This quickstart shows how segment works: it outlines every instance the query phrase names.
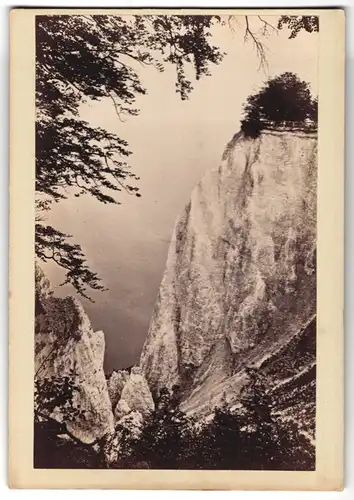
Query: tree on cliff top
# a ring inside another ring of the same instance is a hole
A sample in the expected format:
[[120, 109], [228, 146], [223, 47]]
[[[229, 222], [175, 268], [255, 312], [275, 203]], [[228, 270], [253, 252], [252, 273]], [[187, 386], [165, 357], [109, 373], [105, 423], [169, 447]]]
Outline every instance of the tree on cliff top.
[[[194, 67], [196, 80], [208, 74], [210, 65], [219, 64], [223, 55], [218, 48], [210, 43], [212, 23], [220, 23], [227, 27], [233, 16], [153, 15], [149, 16], [77, 15], [56, 15], [52, 16], [36, 16], [36, 107], [37, 111], [36, 134], [36, 229], [35, 245], [36, 255], [43, 261], [52, 260], [66, 271], [65, 283], [71, 283], [79, 294], [87, 297], [87, 289], [103, 290], [99, 277], [89, 267], [80, 245], [71, 243], [70, 236], [44, 223], [45, 214], [53, 204], [72, 195], [77, 197], [88, 194], [105, 203], [120, 203], [116, 195], [123, 191], [139, 197], [139, 191], [135, 184], [138, 178], [131, 170], [127, 160], [131, 153], [126, 140], [99, 127], [93, 127], [79, 117], [80, 105], [89, 100], [109, 99], [122, 123], [125, 115], [137, 115], [139, 111], [134, 106], [136, 96], [145, 94], [146, 90], [137, 71], [137, 67], [149, 65], [162, 72], [167, 63], [176, 68], [176, 92], [185, 100], [193, 88], [185, 70], [188, 65]], [[249, 17], [245, 15], [245, 41], [251, 38], [262, 62], [265, 54], [261, 38], [267, 37], [270, 31], [281, 29], [286, 25], [290, 30], [290, 38], [294, 38], [300, 30], [318, 31], [318, 19], [311, 16], [281, 16], [277, 26], [272, 26], [263, 18], [258, 16], [261, 28], [259, 33], [255, 32]]]
[[257, 137], [262, 129], [268, 125], [279, 126], [283, 124], [290, 125], [304, 126], [308, 123], [315, 125], [317, 122], [317, 100], [312, 98], [311, 92], [308, 83], [300, 80], [296, 74], [286, 72], [275, 78], [269, 80], [257, 94], [249, 96], [244, 107], [244, 118], [241, 123], [241, 129], [247, 137]]

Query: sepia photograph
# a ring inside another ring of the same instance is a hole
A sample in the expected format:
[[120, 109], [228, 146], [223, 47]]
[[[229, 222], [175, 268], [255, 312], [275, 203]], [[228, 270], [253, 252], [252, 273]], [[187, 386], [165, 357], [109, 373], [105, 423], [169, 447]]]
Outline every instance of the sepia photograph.
[[316, 353], [316, 237], [318, 16], [62, 15], [36, 15], [36, 219], [35, 234], [36, 268], [34, 466], [40, 468], [93, 468], [315, 470]]
[[[25, 267], [33, 280], [33, 301], [27, 304], [33, 315], [31, 352], [23, 345], [31, 362], [26, 372], [32, 408], [31, 417], [26, 417], [32, 469], [42, 475], [45, 470], [103, 470], [198, 471], [269, 472], [315, 473], [323, 468], [324, 432], [330, 421], [327, 402], [340, 421], [341, 409], [339, 381], [330, 375], [341, 370], [340, 354], [333, 348], [333, 364], [324, 371], [331, 345], [341, 347], [336, 311], [340, 311], [340, 280], [337, 300], [325, 311], [323, 294], [337, 287], [334, 278], [324, 286], [324, 258], [331, 273], [329, 240], [335, 239], [330, 217], [327, 233], [323, 231], [323, 194], [326, 169], [325, 141], [319, 139], [319, 123], [325, 123], [331, 78], [323, 78], [321, 29], [331, 41], [329, 19], [344, 20], [335, 14], [321, 17], [318, 11], [150, 10], [35, 11], [32, 18], [33, 69], [26, 69], [33, 82], [33, 108], [23, 108], [24, 121], [28, 110], [33, 109], [33, 184], [32, 220], [33, 268]], [[340, 214], [340, 164], [336, 183], [332, 183], [333, 210]], [[333, 437], [333, 461], [340, 446], [340, 425]], [[341, 90], [338, 86], [338, 112], [341, 119]], [[338, 151], [338, 138], [333, 132], [333, 152]], [[336, 55], [334, 50], [327, 53], [329, 65]]]

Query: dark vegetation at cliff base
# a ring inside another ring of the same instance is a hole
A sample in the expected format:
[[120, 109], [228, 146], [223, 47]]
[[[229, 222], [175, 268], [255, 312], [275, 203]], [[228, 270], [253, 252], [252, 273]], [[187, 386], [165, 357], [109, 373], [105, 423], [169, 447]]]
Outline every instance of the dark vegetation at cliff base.
[[156, 403], [156, 409], [146, 421], [139, 437], [134, 439], [128, 430], [123, 434], [120, 443], [119, 459], [108, 466], [102, 453], [104, 439], [92, 446], [75, 442], [66, 436], [65, 440], [59, 435], [54, 422], [35, 422], [34, 457], [34, 467], [39, 468], [61, 468], [96, 469], [105, 468], [130, 469], [202, 469], [231, 470], [315, 470], [315, 453], [313, 447], [304, 436], [300, 435], [296, 425], [288, 422], [284, 423], [272, 415], [273, 403], [261, 381], [254, 378], [243, 395], [239, 409], [232, 411], [226, 407], [216, 408], [208, 422], [198, 423], [179, 409], [178, 387], [171, 393], [166, 389], [162, 390]]

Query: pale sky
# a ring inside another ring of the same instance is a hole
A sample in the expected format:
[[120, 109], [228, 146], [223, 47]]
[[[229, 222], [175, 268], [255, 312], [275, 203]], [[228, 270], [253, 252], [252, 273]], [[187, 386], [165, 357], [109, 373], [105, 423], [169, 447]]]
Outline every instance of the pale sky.
[[[121, 205], [103, 205], [91, 197], [70, 198], [57, 204], [47, 217], [47, 222], [62, 231], [73, 235], [73, 240], [81, 245], [93, 270], [99, 274], [109, 291], [101, 293], [91, 293], [96, 303], [81, 299], [95, 330], [104, 330], [106, 339], [105, 370], [127, 367], [137, 362], [146, 336], [151, 315], [164, 268], [170, 238], [176, 218], [205, 170], [218, 164], [226, 144], [239, 129], [243, 102], [268, 78], [287, 71], [297, 73], [300, 78], [310, 83], [313, 93], [317, 94], [317, 68], [318, 34], [300, 33], [297, 38], [289, 40], [287, 29], [274, 34], [264, 41], [267, 47], [268, 71], [259, 70], [259, 62], [252, 41], [243, 42], [244, 22], [242, 17], [234, 24], [235, 34], [227, 27], [214, 27], [212, 42], [227, 54], [220, 66], [211, 66], [211, 76], [194, 83], [194, 89], [188, 101], [181, 101], [175, 90], [175, 69], [170, 67], [162, 74], [150, 67], [139, 69], [139, 74], [149, 94], [139, 97], [135, 106], [141, 109], [139, 117], [128, 117], [124, 123], [120, 122], [110, 100], [83, 105], [80, 116], [92, 124], [108, 129], [129, 142], [129, 149], [134, 152], [129, 161], [133, 172], [142, 178], [138, 183], [142, 197], [137, 198], [124, 193], [120, 195]], [[47, 264], [44, 268], [58, 295], [75, 294], [71, 286], [57, 288], [64, 276], [55, 265]], [[255, 30], [260, 28], [255, 16], [251, 23]], [[276, 17], [267, 16], [267, 21], [276, 25]]]

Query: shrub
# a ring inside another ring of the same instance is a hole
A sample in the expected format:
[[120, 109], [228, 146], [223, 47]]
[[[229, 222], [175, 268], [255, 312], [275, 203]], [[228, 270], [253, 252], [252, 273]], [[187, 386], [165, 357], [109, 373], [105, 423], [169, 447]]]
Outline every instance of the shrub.
[[244, 107], [244, 117], [241, 123], [241, 129], [246, 137], [254, 138], [259, 136], [261, 130], [270, 125], [275, 127], [284, 125], [305, 127], [309, 124], [313, 126], [317, 124], [317, 99], [313, 99], [310, 91], [309, 84], [299, 79], [297, 75], [287, 72], [275, 78], [269, 80], [257, 94], [249, 96]]

